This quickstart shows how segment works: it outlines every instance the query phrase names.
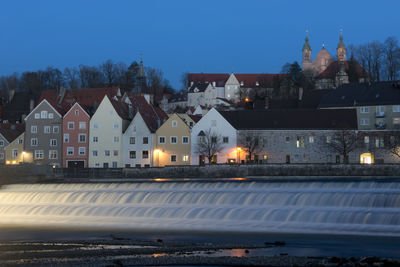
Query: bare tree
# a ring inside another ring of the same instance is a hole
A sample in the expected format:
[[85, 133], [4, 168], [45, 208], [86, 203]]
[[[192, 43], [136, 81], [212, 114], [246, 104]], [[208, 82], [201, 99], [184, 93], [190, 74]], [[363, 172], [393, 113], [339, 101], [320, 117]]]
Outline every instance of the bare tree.
[[199, 139], [197, 143], [196, 150], [196, 152], [200, 155], [207, 157], [209, 163], [211, 163], [214, 156], [218, 153], [223, 149], [222, 140], [221, 135], [217, 134], [210, 129], [209, 129], [205, 131], [200, 131], [199, 135]]
[[349, 158], [348, 160], [349, 153], [353, 151], [357, 148], [359, 139], [359, 136], [355, 130], [340, 130], [336, 131], [333, 137], [327, 144], [331, 149], [332, 150], [342, 155], [344, 159], [344, 163], [349, 163]]
[[388, 143], [388, 149], [390, 153], [400, 158], [400, 133], [398, 132], [392, 132]]
[[261, 148], [259, 137], [257, 133], [251, 132], [247, 132], [245, 133], [240, 135], [239, 142], [238, 142], [240, 147], [242, 147], [245, 152], [246, 154], [247, 152], [247, 160], [248, 162], [252, 162], [253, 158], [253, 154], [254, 156]]
[[388, 80], [396, 80], [400, 69], [400, 48], [398, 42], [398, 40], [394, 37], [390, 37], [385, 40], [384, 45], [385, 68], [386, 75]]
[[103, 74], [105, 80], [108, 85], [111, 86], [114, 84], [116, 77], [116, 65], [111, 59], [108, 60], [102, 64], [101, 64], [100, 68]]
[[96, 67], [92, 67], [84, 65], [79, 65], [79, 76], [81, 84], [82, 87], [91, 88], [101, 87], [104, 83], [102, 82], [104, 81], [103, 76], [99, 69]]
[[79, 88], [79, 72], [75, 67], [73, 68], [65, 68], [63, 73], [64, 77], [65, 83], [69, 89], [72, 89]]

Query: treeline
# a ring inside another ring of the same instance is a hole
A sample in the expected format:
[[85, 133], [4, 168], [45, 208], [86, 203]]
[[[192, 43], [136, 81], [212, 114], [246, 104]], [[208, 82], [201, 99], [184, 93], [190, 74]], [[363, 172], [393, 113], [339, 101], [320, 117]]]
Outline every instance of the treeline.
[[377, 41], [373, 41], [365, 44], [357, 45], [349, 45], [348, 50], [350, 53], [350, 57], [356, 59], [361, 66], [367, 73], [371, 81], [390, 81], [399, 79], [400, 75], [400, 48], [398, 40], [394, 37], [389, 37], [383, 42]]
[[[63, 87], [68, 89], [83, 88], [93, 88], [109, 86], [116, 86], [120, 88], [124, 91], [129, 91], [136, 87], [139, 71], [139, 63], [135, 61], [128, 66], [122, 62], [116, 62], [108, 60], [98, 66], [80, 65], [78, 67], [66, 68], [62, 71], [60, 69], [49, 66], [45, 69], [31, 72], [28, 71], [21, 74], [17, 73], [10, 75], [0, 77], [0, 88], [2, 99], [8, 99], [10, 90], [21, 90], [26, 91], [35, 96], [39, 96], [42, 90], [57, 90]], [[163, 92], [172, 92], [174, 91], [170, 85], [169, 80], [165, 79], [162, 71], [151, 67], [145, 67], [146, 80], [148, 88], [156, 95], [159, 100]]]

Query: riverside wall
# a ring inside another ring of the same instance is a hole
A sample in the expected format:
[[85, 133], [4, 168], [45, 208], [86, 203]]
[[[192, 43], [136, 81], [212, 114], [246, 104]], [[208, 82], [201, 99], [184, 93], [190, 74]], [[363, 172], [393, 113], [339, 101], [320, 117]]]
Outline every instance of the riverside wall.
[[400, 177], [400, 164], [380, 164], [370, 165], [350, 164], [346, 165], [342, 164], [281, 164], [247, 165], [217, 165], [195, 166], [173, 166], [149, 168], [124, 168], [108, 169], [98, 168], [76, 169], [59, 168], [53, 169], [46, 166], [41, 166], [25, 164], [17, 166], [0, 166], [0, 185], [18, 183], [31, 183], [96, 182], [119, 181], [135, 179], [176, 178], [224, 178], [262, 176], [312, 177], [310, 176], [333, 177]]

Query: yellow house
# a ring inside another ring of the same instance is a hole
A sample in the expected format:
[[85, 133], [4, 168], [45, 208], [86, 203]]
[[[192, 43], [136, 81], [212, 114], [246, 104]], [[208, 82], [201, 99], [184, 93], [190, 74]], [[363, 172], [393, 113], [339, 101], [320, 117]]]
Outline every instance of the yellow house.
[[24, 137], [25, 133], [22, 133], [9, 144], [5, 147], [5, 163], [8, 165], [13, 165], [23, 163], [32, 163], [32, 153], [28, 153], [24, 151]]
[[172, 114], [167, 121], [162, 124], [160, 128], [156, 132], [156, 141], [154, 153], [154, 166], [177, 165], [190, 165], [190, 127], [176, 114]]

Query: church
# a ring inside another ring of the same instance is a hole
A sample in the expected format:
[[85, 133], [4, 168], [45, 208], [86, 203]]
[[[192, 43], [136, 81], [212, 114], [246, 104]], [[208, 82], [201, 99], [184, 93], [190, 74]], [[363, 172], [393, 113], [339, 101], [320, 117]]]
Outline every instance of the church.
[[[351, 82], [366, 82], [366, 77], [365, 72], [356, 60], [346, 60], [347, 50], [343, 40], [343, 34], [341, 32], [336, 50], [336, 55], [337, 59], [335, 60], [323, 44], [322, 49], [317, 54], [315, 59], [313, 62], [311, 57], [312, 50], [310, 45], [308, 36], [306, 36], [302, 51], [302, 69], [305, 74], [312, 77], [315, 81], [315, 89], [327, 89], [336, 88], [341, 85]], [[350, 78], [349, 75], [353, 75]]]

